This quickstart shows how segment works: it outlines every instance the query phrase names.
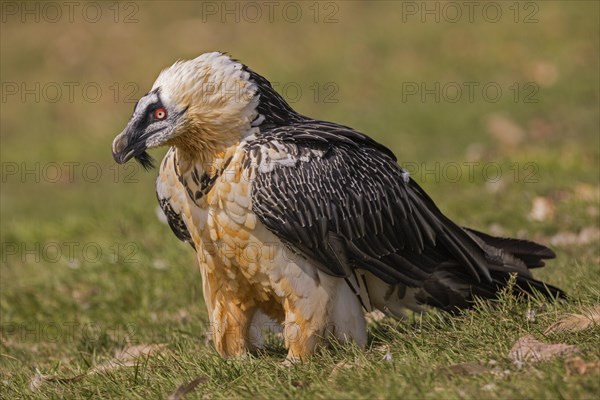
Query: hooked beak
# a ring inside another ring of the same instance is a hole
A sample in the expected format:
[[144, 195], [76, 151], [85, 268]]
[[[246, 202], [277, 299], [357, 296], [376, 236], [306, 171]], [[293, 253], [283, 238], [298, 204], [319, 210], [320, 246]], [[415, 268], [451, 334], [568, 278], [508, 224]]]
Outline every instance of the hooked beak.
[[145, 138], [135, 135], [135, 130], [131, 121], [127, 126], [114, 140], [112, 144], [112, 154], [115, 161], [119, 164], [124, 164], [132, 158], [135, 158], [145, 169], [149, 169], [154, 166], [152, 157], [146, 152], [147, 148], [145, 141]]
[[126, 162], [134, 156], [134, 149], [128, 149], [128, 138], [125, 130], [114, 139], [112, 146], [112, 154], [114, 159], [117, 163], [122, 164]]

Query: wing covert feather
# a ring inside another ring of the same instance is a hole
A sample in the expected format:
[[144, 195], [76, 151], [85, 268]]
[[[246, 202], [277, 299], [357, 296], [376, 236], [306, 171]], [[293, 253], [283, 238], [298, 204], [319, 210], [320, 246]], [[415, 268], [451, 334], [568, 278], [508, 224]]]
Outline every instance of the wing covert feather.
[[[366, 136], [348, 128], [334, 124], [310, 121], [303, 123], [274, 129], [246, 145], [250, 155], [262, 155], [256, 158], [257, 163], [270, 163], [267, 168], [258, 167], [252, 186], [252, 198], [253, 210], [266, 227], [277, 235], [294, 250], [317, 263], [322, 270], [334, 276], [347, 277], [354, 268], [362, 268], [370, 271], [387, 283], [394, 284], [401, 282], [413, 286], [420, 286], [443, 260], [452, 259], [459, 263], [474, 280], [490, 279], [484, 252], [481, 248], [467, 233], [444, 216], [426, 194], [397, 163], [390, 151]], [[283, 146], [293, 158], [293, 162], [280, 163], [269, 159], [266, 149], [274, 145], [280, 150]]]

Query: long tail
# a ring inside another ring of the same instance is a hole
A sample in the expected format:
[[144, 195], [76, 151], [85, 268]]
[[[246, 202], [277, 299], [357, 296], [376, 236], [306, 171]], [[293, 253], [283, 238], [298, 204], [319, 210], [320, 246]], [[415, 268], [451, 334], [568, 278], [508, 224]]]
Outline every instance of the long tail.
[[526, 240], [510, 238], [502, 238], [493, 236], [468, 228], [463, 228], [473, 236], [482, 240], [488, 245], [505, 251], [511, 254], [521, 260], [526, 265], [528, 269], [543, 267], [545, 264], [543, 260], [556, 258], [556, 254], [550, 249], [544, 246], [534, 242]]
[[491, 289], [495, 292], [504, 287], [510, 278], [511, 273], [516, 273], [516, 284], [514, 289], [516, 293], [523, 293], [532, 294], [536, 291], [550, 298], [567, 298], [566, 294], [560, 289], [542, 282], [533, 278], [530, 269], [541, 267], [545, 265], [544, 260], [555, 258], [555, 253], [549, 248], [534, 242], [520, 239], [495, 237], [469, 228], [465, 228], [471, 237], [480, 244], [486, 253], [486, 258], [490, 258], [490, 273], [492, 277], [491, 288], [484, 284], [479, 286], [486, 290], [488, 297]]
[[554, 258], [555, 254], [552, 250], [542, 245], [526, 240], [496, 237], [468, 228], [464, 228], [467, 233], [479, 246], [484, 252], [492, 281], [483, 280], [476, 283], [465, 270], [454, 262], [449, 262], [431, 275], [425, 282], [421, 289], [416, 295], [416, 299], [423, 303], [450, 311], [455, 311], [460, 308], [469, 308], [473, 303], [474, 296], [492, 299], [496, 298], [501, 290], [506, 287], [512, 274], [516, 275], [516, 282], [513, 288], [514, 295], [532, 295], [538, 292], [550, 299], [568, 299], [567, 295], [560, 289], [533, 278], [530, 269], [544, 266], [544, 260]]
[[516, 275], [516, 281], [512, 291], [516, 295], [540, 293], [550, 299], [568, 299], [567, 295], [560, 289], [533, 278], [530, 269], [544, 266], [544, 260], [555, 258], [554, 252], [545, 246], [526, 240], [496, 237], [467, 228], [462, 228], [483, 252], [490, 279], [475, 280], [466, 268], [451, 257], [432, 260], [438, 267], [423, 283], [420, 287], [409, 288], [402, 284], [394, 285], [387, 284], [369, 272], [365, 272], [361, 282], [366, 294], [361, 296], [366, 309], [376, 308], [400, 317], [407, 308], [416, 311], [425, 311], [421, 306], [425, 304], [451, 312], [455, 312], [462, 308], [468, 308], [473, 305], [475, 296], [494, 300], [502, 290], [506, 288], [512, 275]]

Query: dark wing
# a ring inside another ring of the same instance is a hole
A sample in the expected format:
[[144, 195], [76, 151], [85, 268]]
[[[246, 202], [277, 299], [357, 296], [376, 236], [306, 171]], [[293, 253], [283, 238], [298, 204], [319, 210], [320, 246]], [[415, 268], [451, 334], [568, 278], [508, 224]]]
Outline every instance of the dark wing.
[[[249, 159], [259, 164], [263, 163], [272, 164], [272, 168], [257, 168], [252, 188], [253, 210], [264, 225], [297, 252], [316, 263], [323, 271], [334, 276], [347, 277], [356, 268], [366, 269], [389, 284], [402, 283], [412, 287], [421, 287], [435, 271], [445, 268], [469, 284], [496, 287], [502, 284], [496, 280], [494, 271], [515, 272], [530, 277], [527, 266], [513, 257], [503, 258], [504, 254], [484, 250], [485, 242], [461, 228], [444, 216], [429, 197], [396, 162], [391, 151], [364, 135], [349, 128], [321, 121], [307, 121], [273, 129], [248, 144]], [[272, 160], [264, 160], [270, 148], [278, 149], [284, 145], [294, 162], [279, 163]], [[492, 289], [485, 291], [486, 296], [496, 291]]]
[[167, 219], [168, 224], [175, 235], [180, 241], [188, 242], [194, 246], [192, 241], [191, 236], [180, 214], [174, 211], [173, 207], [170, 202], [170, 198], [162, 198], [158, 197], [159, 204], [161, 208]]
[[166, 154], [162, 162], [161, 162], [156, 191], [158, 202], [163, 212], [172, 231], [179, 240], [189, 243], [194, 249], [195, 246], [193, 241], [181, 214], [186, 202], [186, 189], [183, 185], [176, 167], [176, 154], [173, 147]]
[[[262, 223], [295, 251], [314, 262], [323, 271], [334, 276], [347, 277], [357, 268], [369, 271], [389, 285], [401, 283], [411, 287], [423, 287], [423, 302], [449, 310], [456, 306], [465, 307], [471, 295], [494, 297], [498, 289], [505, 286], [511, 273], [517, 273], [515, 292], [538, 290], [551, 297], [565, 296], [560, 290], [533, 279], [528, 268], [543, 265], [543, 259], [554, 257], [552, 251], [531, 242], [497, 238], [461, 228], [444, 216], [429, 197], [397, 163], [391, 151], [368, 137], [350, 128], [326, 122], [309, 120], [268, 130], [247, 144], [248, 160], [256, 166], [252, 189], [252, 208]], [[466, 286], [466, 293], [458, 289]]]

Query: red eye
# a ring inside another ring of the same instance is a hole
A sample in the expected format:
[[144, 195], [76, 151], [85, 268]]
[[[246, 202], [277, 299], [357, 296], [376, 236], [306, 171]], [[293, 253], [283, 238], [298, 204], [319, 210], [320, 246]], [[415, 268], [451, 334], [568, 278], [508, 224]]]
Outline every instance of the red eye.
[[158, 120], [162, 120], [166, 118], [167, 114], [167, 113], [166, 109], [161, 107], [154, 110], [153, 113], [154, 118]]

